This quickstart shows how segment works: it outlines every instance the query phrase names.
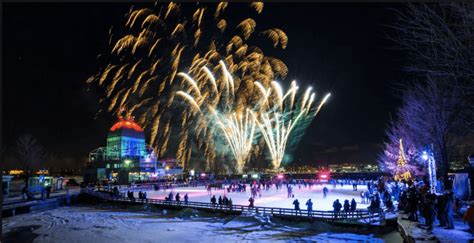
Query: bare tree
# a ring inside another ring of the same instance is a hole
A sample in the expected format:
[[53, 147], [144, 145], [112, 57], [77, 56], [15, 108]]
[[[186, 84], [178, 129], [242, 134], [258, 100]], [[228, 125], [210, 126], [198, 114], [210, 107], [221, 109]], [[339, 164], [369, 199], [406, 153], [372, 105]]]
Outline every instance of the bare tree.
[[[432, 144], [441, 175], [446, 175], [449, 168], [449, 162], [458, 138], [473, 131], [474, 123], [474, 3], [450, 2], [441, 3], [421, 3], [407, 4], [405, 8], [396, 10], [398, 21], [390, 27], [396, 31], [388, 37], [393, 40], [398, 48], [406, 52], [408, 62], [404, 70], [413, 76], [411, 84], [407, 84], [402, 97], [403, 104], [397, 112], [397, 119], [390, 129], [398, 129], [403, 128], [403, 136], [408, 137], [411, 143], [419, 150], [428, 145]], [[389, 143], [393, 143], [392, 139], [388, 133]], [[385, 144], [387, 149], [389, 144]]]
[[446, 2], [442, 3], [419, 3], [407, 4], [405, 9], [397, 10], [398, 21], [390, 27], [396, 30], [394, 35], [389, 37], [397, 43], [400, 49], [407, 51], [410, 61], [407, 66], [406, 70], [422, 77], [431, 76], [437, 78], [450, 79], [454, 81], [466, 81], [473, 82], [474, 74], [474, 3], [452, 2]]
[[444, 2], [440, 3], [419, 3], [407, 4], [404, 9], [396, 10], [398, 21], [390, 27], [396, 31], [388, 37], [396, 43], [398, 48], [405, 51], [409, 57], [405, 70], [416, 78], [423, 81], [429, 78], [442, 82], [446, 82], [447, 85], [456, 87], [457, 91], [456, 95], [460, 96], [457, 106], [452, 108], [457, 110], [456, 115], [466, 123], [471, 130], [474, 128], [474, 2]]
[[462, 120], [458, 114], [459, 110], [456, 108], [462, 99], [459, 93], [459, 87], [449, 86], [445, 83], [434, 78], [428, 77], [426, 83], [418, 82], [408, 87], [403, 98], [403, 104], [398, 113], [398, 122], [405, 126], [407, 131], [411, 138], [411, 141], [420, 149], [428, 145], [433, 145], [436, 159], [440, 166], [439, 169], [445, 179], [449, 168], [449, 162], [453, 151], [459, 137], [465, 134], [468, 128], [466, 123]]
[[25, 172], [26, 179], [25, 180], [26, 185], [28, 186], [28, 179], [32, 170], [37, 169], [39, 164], [46, 156], [46, 152], [43, 148], [34, 137], [30, 134], [25, 134], [18, 138], [16, 145], [16, 152], [20, 163], [22, 167]]

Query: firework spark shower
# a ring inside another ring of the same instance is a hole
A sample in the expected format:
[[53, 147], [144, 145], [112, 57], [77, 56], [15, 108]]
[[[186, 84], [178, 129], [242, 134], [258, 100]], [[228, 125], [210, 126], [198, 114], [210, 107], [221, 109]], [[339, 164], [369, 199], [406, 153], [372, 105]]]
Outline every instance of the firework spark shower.
[[[259, 114], [252, 113], [256, 121], [265, 140], [266, 144], [271, 156], [272, 165], [274, 170], [278, 170], [280, 167], [286, 152], [288, 141], [294, 137], [294, 131], [296, 126], [300, 126], [299, 132], [304, 131], [303, 127], [307, 126], [318, 113], [331, 94], [328, 94], [324, 97], [317, 107], [312, 107], [316, 94], [311, 92], [312, 87], [307, 88], [302, 98], [298, 103], [297, 91], [299, 88], [294, 80], [291, 84], [291, 88], [284, 94], [283, 89], [278, 82], [272, 80], [271, 87], [266, 90], [260, 82], [254, 82], [262, 94], [261, 109]], [[275, 95], [272, 95], [271, 90], [274, 90]]]
[[[263, 98], [258, 100], [255, 104], [251, 104], [242, 111], [237, 102], [234, 86], [234, 77], [228, 70], [224, 62], [220, 60], [221, 74], [225, 81], [221, 89], [217, 88], [215, 82], [216, 78], [205, 66], [200, 69], [208, 76], [207, 83], [199, 83], [187, 74], [183, 73], [178, 73], [183, 79], [183, 88], [187, 88], [185, 92], [181, 90], [176, 93], [190, 104], [190, 112], [199, 114], [198, 119], [203, 118], [214, 122], [218, 127], [219, 133], [213, 139], [224, 137], [235, 159], [237, 172], [241, 173], [254, 142], [255, 126], [259, 127], [270, 154], [274, 171], [278, 170], [285, 154], [287, 144], [295, 127], [310, 123], [313, 118], [320, 110], [331, 94], [326, 95], [317, 107], [313, 107], [315, 92], [311, 93], [312, 87], [307, 88], [302, 98], [297, 97], [298, 86], [295, 81], [291, 82], [291, 87], [286, 94], [279, 82], [271, 81], [271, 87], [266, 89], [262, 83], [255, 81], [254, 85], [259, 89]], [[210, 97], [202, 95], [206, 93], [206, 86], [215, 91]], [[209, 98], [213, 96], [221, 99], [216, 102]]]
[[[205, 165], [200, 168], [209, 169], [216, 167], [216, 147], [211, 138], [214, 128], [207, 126], [207, 119], [192, 119], [193, 114], [184, 109], [180, 109], [180, 105], [174, 102], [177, 89], [176, 80], [184, 75], [178, 75], [179, 70], [184, 70], [200, 83], [221, 68], [219, 61], [224, 60], [228, 66], [229, 72], [237, 74], [235, 80], [227, 80], [225, 75], [211, 82], [213, 88], [201, 95], [205, 98], [213, 99], [215, 103], [221, 98], [210, 94], [218, 88], [225, 88], [235, 92], [235, 97], [225, 96], [223, 101], [235, 99], [238, 112], [246, 111], [244, 107], [258, 99], [252, 82], [258, 80], [267, 86], [275, 78], [285, 78], [288, 72], [287, 67], [283, 61], [265, 55], [263, 48], [251, 45], [247, 42], [258, 43], [270, 42], [274, 48], [285, 49], [288, 44], [288, 38], [283, 30], [278, 28], [258, 29], [256, 19], [263, 11], [264, 3], [254, 2], [246, 4], [250, 9], [247, 16], [240, 14], [233, 16], [232, 11], [234, 4], [225, 2], [214, 4], [180, 4], [172, 2], [168, 4], [157, 4], [153, 7], [141, 9], [131, 9], [127, 15], [123, 26], [116, 26], [110, 29], [110, 53], [102, 54], [100, 60], [104, 60], [104, 67], [95, 75], [89, 78], [87, 82], [103, 90], [104, 96], [102, 102], [104, 111], [116, 113], [124, 106], [128, 107], [126, 116], [136, 115], [138, 123], [150, 132], [150, 143], [155, 149], [159, 157], [170, 156], [175, 157], [188, 169], [191, 155], [204, 158]], [[208, 67], [202, 70], [202, 66]]]

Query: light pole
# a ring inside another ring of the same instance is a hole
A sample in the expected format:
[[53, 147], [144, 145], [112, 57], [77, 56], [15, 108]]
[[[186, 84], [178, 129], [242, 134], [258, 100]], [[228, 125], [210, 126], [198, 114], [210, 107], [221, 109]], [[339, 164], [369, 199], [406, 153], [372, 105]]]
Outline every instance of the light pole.
[[427, 161], [428, 169], [429, 173], [430, 193], [436, 193], [437, 182], [436, 171], [436, 165], [432, 151], [430, 149], [428, 153], [426, 150], [422, 152], [421, 158], [425, 161]]

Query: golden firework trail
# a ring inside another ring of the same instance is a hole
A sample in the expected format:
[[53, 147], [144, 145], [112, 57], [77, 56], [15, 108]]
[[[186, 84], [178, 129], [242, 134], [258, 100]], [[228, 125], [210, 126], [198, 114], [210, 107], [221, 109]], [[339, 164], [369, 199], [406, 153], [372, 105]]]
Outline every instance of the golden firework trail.
[[[213, 104], [219, 103], [222, 107], [231, 106], [227, 103], [235, 100], [235, 112], [244, 114], [246, 107], [260, 99], [253, 82], [258, 80], [266, 87], [276, 78], [285, 78], [289, 70], [282, 60], [266, 56], [261, 47], [251, 45], [246, 42], [261, 43], [254, 39], [262, 37], [271, 42], [274, 47], [285, 49], [288, 43], [288, 36], [279, 28], [259, 29], [255, 15], [263, 12], [264, 4], [259, 2], [245, 3], [250, 7], [249, 16], [242, 16], [241, 10], [238, 17], [233, 15], [232, 3], [171, 3], [152, 4], [150, 8], [132, 9], [126, 14], [123, 26], [115, 26], [110, 29], [110, 45], [109, 54], [101, 56], [100, 62], [104, 62], [104, 66], [99, 72], [88, 79], [87, 83], [96, 86], [98, 90], [103, 90], [104, 97], [102, 104], [110, 113], [117, 113], [121, 107], [132, 107], [131, 112], [150, 135], [151, 144], [160, 156], [175, 156], [188, 169], [191, 155], [203, 156], [205, 163], [201, 168], [208, 169], [216, 162], [216, 144], [207, 141], [209, 136], [213, 134], [213, 128], [209, 128], [208, 121], [202, 118], [192, 119], [194, 114], [180, 108], [175, 101], [175, 95], [184, 96], [175, 92], [181, 88], [176, 79], [186, 78], [177, 70], [185, 70], [188, 75], [194, 77], [198, 89], [189, 83], [188, 89], [183, 92], [193, 95], [205, 85], [212, 87], [201, 94], [202, 98]], [[222, 69], [221, 60], [225, 61], [229, 72], [236, 76], [224, 75], [215, 80], [209, 75]], [[205, 100], [195, 100], [197, 108]], [[226, 90], [230, 92], [220, 94], [215, 90]], [[233, 21], [226, 21], [229, 16]], [[205, 154], [198, 154], [201, 150]]]
[[[215, 123], [219, 132], [215, 137], [217, 139], [224, 137], [227, 144], [235, 159], [235, 167], [237, 173], [242, 173], [245, 164], [250, 154], [254, 139], [256, 124], [255, 120], [249, 108], [245, 109], [245, 112], [239, 111], [236, 103], [234, 85], [234, 79], [223, 61], [219, 61], [222, 74], [221, 76], [224, 81], [224, 87], [219, 90], [216, 86], [216, 77], [205, 67], [200, 68], [207, 77], [207, 83], [199, 83], [188, 75], [180, 72], [178, 75], [183, 77], [183, 87], [191, 87], [190, 92], [182, 91], [177, 91], [176, 95], [180, 96], [190, 104], [191, 113], [199, 113], [198, 119], [202, 118], [207, 120]], [[210, 89], [209, 92], [214, 92], [213, 95], [222, 98], [219, 103], [202, 96], [209, 91], [206, 89]], [[229, 96], [233, 98], [229, 103], [227, 98]], [[218, 112], [218, 106], [225, 112]]]
[[[292, 133], [297, 126], [301, 132], [301, 127], [310, 123], [313, 118], [327, 101], [331, 94], [327, 94], [315, 109], [312, 105], [315, 97], [315, 93], [311, 93], [312, 87], [307, 88], [300, 102], [294, 104], [298, 88], [295, 81], [291, 82], [291, 87], [285, 95], [280, 83], [272, 80], [271, 89], [266, 90], [260, 82], [254, 82], [262, 94], [267, 100], [262, 102], [267, 106], [260, 106], [265, 110], [260, 110], [260, 115], [251, 112], [254, 118], [264, 139], [271, 157], [272, 163], [274, 170], [279, 170], [287, 149], [287, 145], [291, 138]], [[271, 96], [271, 90], [274, 90], [275, 95]], [[310, 113], [312, 110], [316, 110], [314, 114]]]

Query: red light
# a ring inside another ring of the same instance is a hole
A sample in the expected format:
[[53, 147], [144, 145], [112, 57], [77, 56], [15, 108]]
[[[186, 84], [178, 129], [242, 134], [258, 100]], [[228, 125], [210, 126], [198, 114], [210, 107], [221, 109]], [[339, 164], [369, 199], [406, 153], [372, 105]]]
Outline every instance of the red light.
[[133, 121], [131, 120], [125, 120], [121, 119], [110, 128], [110, 131], [114, 131], [122, 128], [125, 127], [134, 129], [136, 131], [141, 132], [143, 131], [140, 126]]

